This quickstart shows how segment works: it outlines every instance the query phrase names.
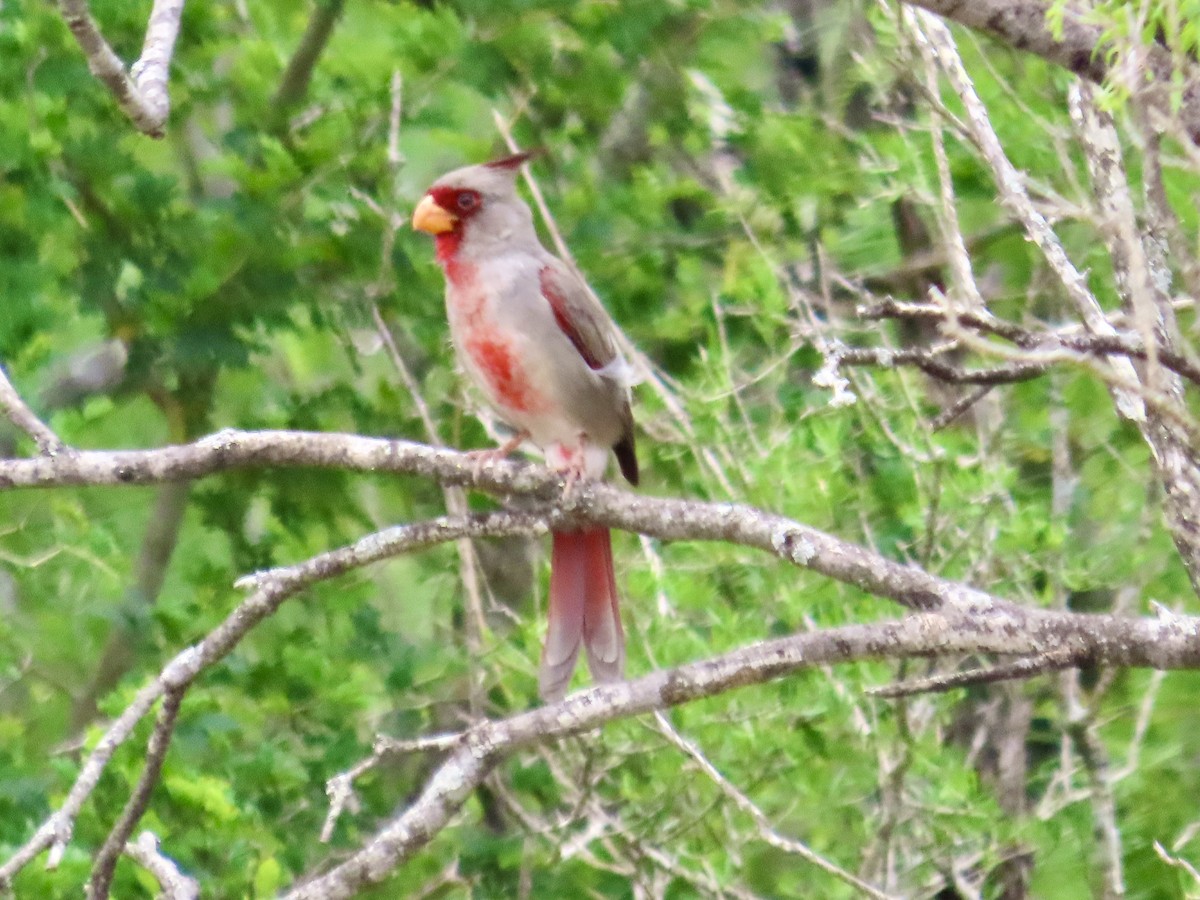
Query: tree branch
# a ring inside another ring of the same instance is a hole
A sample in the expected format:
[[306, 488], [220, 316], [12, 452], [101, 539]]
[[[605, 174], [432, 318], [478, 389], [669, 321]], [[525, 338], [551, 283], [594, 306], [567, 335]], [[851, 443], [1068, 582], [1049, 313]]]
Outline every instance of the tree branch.
[[85, 761], [61, 805], [0, 868], [0, 892], [10, 885], [13, 877], [43, 850], [50, 849], [47, 867], [56, 867], [71, 837], [76, 816], [95, 787], [117, 748], [122, 745], [159, 698], [174, 692], [181, 696], [200, 674], [231, 652], [252, 628], [309, 585], [375, 561], [466, 536], [495, 536], [541, 530], [538, 517], [500, 512], [462, 519], [445, 518], [391, 528], [295, 565], [267, 571], [242, 580], [238, 586], [252, 587], [254, 592], [198, 643], [181, 651], [163, 667], [158, 677], [142, 688], [124, 711], [111, 723]]
[[0, 365], [0, 411], [16, 426], [33, 439], [42, 455], [53, 456], [67, 449], [66, 444], [46, 425], [40, 421], [19, 395]]
[[[1147, 350], [1139, 335], [1121, 331], [1106, 335], [1082, 333], [1077, 326], [1041, 331], [1031, 330], [988, 314], [982, 315], [949, 309], [942, 304], [905, 302], [887, 298], [878, 303], [858, 307], [858, 316], [867, 320], [892, 319], [930, 320], [948, 322], [982, 333], [1000, 337], [1028, 350], [1064, 349], [1099, 356], [1120, 355], [1141, 360], [1147, 359]], [[1157, 350], [1157, 359], [1162, 365], [1200, 387], [1200, 365], [1185, 354], [1160, 346]], [[915, 360], [908, 360], [897, 351], [881, 350], [868, 351], [878, 356], [878, 363], [867, 361], [861, 364], [887, 365], [890, 357], [896, 362], [916, 364]], [[904, 353], [921, 354], [929, 351], [911, 350]]]
[[138, 130], [152, 137], [163, 137], [170, 107], [168, 85], [170, 63], [179, 29], [184, 0], [155, 0], [148, 23], [141, 57], [127, 72], [122, 62], [104, 38], [91, 14], [86, 0], [59, 0], [63, 17], [83, 51], [91, 73], [108, 88], [122, 110]]
[[[1183, 635], [1171, 635], [1180, 624], [1178, 617], [1135, 620], [1029, 610], [1024, 626], [1006, 616], [966, 616], [921, 612], [896, 621], [802, 633], [762, 643], [625, 682], [603, 685], [573, 694], [559, 703], [477, 726], [464, 734], [462, 744], [443, 762], [414, 803], [380, 829], [368, 843], [330, 871], [308, 881], [283, 896], [285, 900], [336, 900], [353, 896], [366, 885], [378, 883], [439, 833], [496, 764], [522, 748], [580, 733], [613, 720], [662, 709], [820, 665], [886, 657], [891, 659], [946, 653], [994, 652], [1033, 655], [1056, 643], [1041, 627], [1025, 628], [1044, 615], [1061, 623], [1070, 618], [1088, 619], [1091, 626], [1079, 634], [1078, 651], [1092, 659], [1116, 652], [1126, 664], [1145, 653], [1157, 653], [1156, 641], [1177, 642]], [[1194, 619], [1186, 629], [1191, 665], [1200, 665], [1200, 632]], [[1134, 646], [1108, 629], [1146, 631]]]
[[305, 96], [318, 60], [326, 47], [344, 6], [344, 0], [318, 0], [302, 37], [288, 63], [272, 101], [273, 117], [277, 127], [286, 121], [288, 115]]
[[125, 854], [151, 873], [159, 883], [164, 900], [199, 900], [200, 892], [198, 883], [190, 877], [183, 874], [174, 862], [161, 854], [158, 848], [158, 841], [154, 834], [145, 830], [137, 840], [126, 844], [124, 850]]
[[158, 781], [171, 740], [185, 687], [164, 693], [159, 714], [147, 746], [146, 757], [142, 773], [119, 818], [112, 828], [95, 858], [87, 887], [87, 900], [107, 900], [117, 861], [135, 827], [148, 807], [151, 795]]
[[[902, 0], [908, 3], [984, 33], [1019, 50], [1030, 52], [1095, 83], [1104, 83], [1113, 74], [1110, 64], [1112, 45], [1105, 43], [1102, 26], [1089, 23], [1068, 7], [1063, 17], [1061, 39], [1056, 39], [1047, 26], [1047, 14], [1052, 4], [1041, 0]], [[1149, 43], [1138, 48], [1144, 55], [1145, 65], [1137, 67], [1139, 72], [1150, 70], [1161, 85], [1171, 85], [1174, 66], [1171, 52], [1163, 46]], [[1178, 114], [1192, 140], [1200, 143], [1200, 87], [1193, 76], [1184, 91]], [[1165, 112], [1169, 111], [1168, 99], [1159, 92], [1154, 101]]]
[[[350, 471], [405, 473], [430, 478], [444, 484], [468, 485], [493, 494], [523, 496], [549, 504], [562, 503], [564, 482], [560, 475], [542, 466], [511, 460], [480, 462], [468, 454], [411, 442], [332, 433], [277, 431], [243, 432], [226, 430], [185, 445], [138, 451], [80, 451], [68, 456], [22, 460], [0, 460], [0, 488], [76, 485], [135, 485], [198, 477], [234, 469], [263, 466], [337, 468]], [[722, 541], [757, 548], [784, 560], [918, 611], [946, 606], [972, 613], [1022, 609], [986, 592], [933, 575], [917, 567], [900, 564], [853, 543], [798, 522], [745, 505], [639, 496], [604, 482], [576, 483], [566, 506], [548, 506], [538, 515], [525, 514], [526, 530], [592, 522], [666, 540]]]
[[[1022, 224], [1029, 240], [1036, 245], [1054, 273], [1090, 333], [1104, 335], [1116, 333], [1100, 304], [1088, 287], [1086, 279], [1069, 258], [1057, 236], [1043, 215], [1035, 208], [1019, 172], [1009, 159], [990, 121], [987, 110], [975, 89], [948, 28], [939, 19], [918, 13], [911, 16], [919, 42], [933, 54], [966, 111], [966, 124], [972, 140], [991, 171], [997, 187], [1000, 201]], [[1145, 409], [1141, 398], [1131, 391], [1111, 388], [1115, 403], [1122, 416], [1136, 423], [1145, 423]], [[1128, 360], [1115, 360], [1113, 365], [1119, 375], [1136, 383], [1137, 376]]]
[[[966, 585], [952, 582], [788, 519], [745, 506], [635, 496], [603, 483], [576, 485], [569, 507], [440, 519], [392, 528], [292, 566], [257, 573], [238, 582], [254, 592], [198, 644], [179, 653], [112, 723], [86, 761], [62, 805], [0, 869], [0, 886], [44, 849], [51, 848], [50, 864], [56, 863], [70, 838], [74, 820], [114, 753], [158, 699], [169, 692], [182, 694], [199, 674], [228, 654], [256, 624], [308, 585], [378, 560], [458, 538], [539, 532], [571, 522], [594, 522], [671, 540], [718, 540], [752, 547], [919, 611], [900, 621], [803, 634], [578, 694], [559, 704], [471, 730], [415, 807], [388, 826], [378, 838], [319, 883], [334, 886], [381, 878], [391, 866], [426, 843], [500, 756], [533, 742], [573, 734], [615, 718], [671, 706], [822, 663], [871, 658], [980, 652], [1027, 656], [1057, 651], [1091, 663], [1162, 668], [1200, 667], [1200, 620], [1170, 614], [1149, 620], [1024, 608]], [[550, 501], [562, 499], [562, 478], [544, 467], [505, 460], [480, 465], [466, 454], [405, 442], [332, 434], [226, 431], [187, 445], [147, 451], [86, 451], [50, 458], [0, 461], [0, 486], [153, 483], [255, 465], [302, 465], [416, 474], [442, 481]]]
[[889, 368], [904, 365], [914, 366], [932, 377], [951, 383], [974, 384], [991, 386], [1027, 381], [1045, 374], [1045, 366], [1031, 363], [1027, 364], [1018, 363], [979, 369], [968, 369], [953, 365], [940, 358], [953, 348], [953, 344], [949, 347], [911, 348], [896, 350], [888, 348], [845, 348], [838, 351], [837, 360], [841, 365], [870, 366]]
[[872, 696], [890, 699], [896, 699], [925, 693], [950, 691], [955, 688], [995, 683], [1001, 681], [1027, 678], [1047, 672], [1073, 668], [1083, 662], [1069, 651], [1053, 650], [1030, 657], [1026, 657], [984, 668], [979, 668], [899, 682], [871, 689], [867, 692]]
[[[431, 478], [443, 484], [469, 485], [494, 494], [521, 495], [548, 503], [562, 500], [564, 483], [561, 476], [542, 466], [501, 459], [482, 464], [467, 454], [415, 443], [332, 433], [223, 431], [189, 444], [142, 451], [80, 451], [69, 456], [0, 461], [0, 488], [76, 485], [134, 485], [198, 477], [238, 468], [306, 466], [360, 471], [405, 473]], [[539, 520], [554, 526], [573, 522], [601, 524], [667, 540], [705, 540], [730, 542], [761, 549], [785, 560], [914, 609], [932, 609], [948, 604], [963, 610], [987, 611], [1006, 602], [970, 587], [941, 579], [920, 569], [897, 563], [822, 531], [748, 506], [639, 496], [605, 483], [576, 484], [567, 507], [547, 509]]]
[[668, 741], [681, 752], [688, 756], [733, 804], [753, 821], [760, 839], [783, 852], [796, 856], [856, 889], [863, 895], [878, 900], [888, 900], [892, 897], [818, 854], [801, 841], [784, 835], [773, 827], [765, 813], [744, 793], [724, 776], [704, 754], [698, 745], [681, 734], [671, 724], [667, 717], [660, 712], [656, 712], [654, 717], [660, 731]]

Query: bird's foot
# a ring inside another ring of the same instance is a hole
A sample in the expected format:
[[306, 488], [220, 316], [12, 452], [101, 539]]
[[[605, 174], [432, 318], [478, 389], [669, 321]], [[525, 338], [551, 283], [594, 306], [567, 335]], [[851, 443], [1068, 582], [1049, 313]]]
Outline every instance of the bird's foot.
[[582, 466], [574, 466], [566, 470], [563, 492], [563, 499], [564, 505], [570, 505], [574, 497], [575, 491], [584, 475]]
[[582, 485], [601, 477], [607, 460], [607, 449], [591, 443], [586, 433], [580, 433], [576, 441], [568, 444], [556, 443], [547, 447], [545, 451], [547, 465], [564, 478], [562, 505], [567, 508], [573, 506]]
[[581, 484], [589, 478], [586, 456], [581, 447], [567, 454], [562, 464], [557, 470], [565, 476], [562, 499], [564, 506], [569, 507], [573, 505], [577, 491]]
[[498, 447], [466, 451], [465, 455], [472, 461], [473, 473], [477, 478], [483, 467], [492, 462], [507, 458], [529, 437], [529, 433], [525, 431], [519, 431]]

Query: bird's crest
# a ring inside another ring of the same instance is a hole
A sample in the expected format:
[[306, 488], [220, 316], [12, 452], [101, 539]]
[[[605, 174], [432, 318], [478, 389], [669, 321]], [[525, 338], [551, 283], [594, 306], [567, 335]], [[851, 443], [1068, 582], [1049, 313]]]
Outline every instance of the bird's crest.
[[488, 162], [483, 165], [487, 168], [513, 171], [526, 162], [541, 154], [537, 149], [530, 151], [524, 151]]

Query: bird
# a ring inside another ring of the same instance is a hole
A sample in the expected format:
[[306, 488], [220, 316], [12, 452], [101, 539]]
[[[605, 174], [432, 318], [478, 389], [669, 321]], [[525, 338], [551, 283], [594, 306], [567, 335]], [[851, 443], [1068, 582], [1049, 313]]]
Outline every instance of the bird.
[[[582, 479], [602, 479], [612, 452], [625, 479], [635, 487], [639, 480], [631, 402], [631, 370], [618, 348], [616, 327], [601, 303], [573, 270], [539, 243], [531, 210], [517, 192], [517, 171], [533, 154], [521, 152], [481, 164], [457, 168], [434, 181], [413, 212], [413, 228], [434, 235], [436, 258], [446, 277], [445, 299], [450, 335], [460, 365], [500, 418], [515, 431], [513, 438], [487, 454], [508, 455], [527, 439], [540, 448], [549, 467], [565, 475], [568, 491]], [[624, 677], [625, 643], [614, 572], [610, 531], [604, 526], [553, 530], [547, 628], [539, 669], [539, 695], [548, 703], [564, 697], [582, 646], [595, 682], [616, 682]]]

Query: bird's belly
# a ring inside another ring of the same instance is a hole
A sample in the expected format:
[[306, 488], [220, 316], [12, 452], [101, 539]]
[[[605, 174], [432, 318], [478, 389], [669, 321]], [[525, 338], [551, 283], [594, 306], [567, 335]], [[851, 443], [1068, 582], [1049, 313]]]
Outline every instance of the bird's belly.
[[474, 290], [472, 285], [447, 292], [447, 304], [452, 337], [463, 369], [482, 392], [486, 400], [509, 425], [529, 433], [533, 442], [544, 449], [554, 444], [579, 445], [582, 439], [609, 448], [619, 435], [619, 424], [598, 429], [604, 433], [591, 434], [597, 425], [586, 412], [604, 407], [591, 395], [599, 388], [597, 379], [548, 316], [549, 327], [533, 315], [514, 314], [512, 307], [500, 307], [487, 292]]
[[550, 405], [549, 398], [535, 386], [520, 340], [493, 329], [473, 329], [464, 338], [461, 345], [469, 373], [499, 413], [520, 426], [526, 418], [544, 413]]

